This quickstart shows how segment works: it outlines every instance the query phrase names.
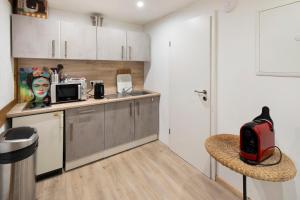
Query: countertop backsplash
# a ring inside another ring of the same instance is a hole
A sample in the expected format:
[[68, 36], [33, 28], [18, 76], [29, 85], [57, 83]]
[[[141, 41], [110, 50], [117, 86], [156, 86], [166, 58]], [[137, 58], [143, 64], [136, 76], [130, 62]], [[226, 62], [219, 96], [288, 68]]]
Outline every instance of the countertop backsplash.
[[131, 69], [133, 81], [133, 86], [135, 90], [140, 90], [144, 89], [144, 62], [131, 62], [109, 61], [93, 61], [71, 60], [33, 59], [18, 59], [17, 64], [18, 68], [23, 67], [23, 68], [30, 67], [42, 67], [55, 68], [58, 64], [62, 64], [64, 67], [64, 73], [71, 77], [79, 78], [84, 76], [87, 80], [87, 83], [90, 89], [90, 80], [103, 80], [105, 87], [105, 93], [108, 94], [116, 93], [116, 80], [117, 70], [126, 68]]

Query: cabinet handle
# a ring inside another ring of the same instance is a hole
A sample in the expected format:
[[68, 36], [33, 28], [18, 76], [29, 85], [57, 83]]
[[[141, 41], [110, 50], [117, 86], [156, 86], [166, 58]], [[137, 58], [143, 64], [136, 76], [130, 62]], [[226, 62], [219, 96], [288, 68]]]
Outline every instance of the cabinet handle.
[[96, 110], [88, 110], [84, 111], [82, 111], [78, 114], [86, 114], [96, 112]]
[[132, 116], [132, 101], [130, 104], [130, 116]]
[[140, 103], [139, 102], [135, 103], [137, 104], [137, 112], [139, 116], [140, 114]]
[[67, 58], [67, 55], [68, 45], [67, 41], [65, 41], [65, 58]]
[[55, 40], [52, 40], [52, 56], [54, 59], [55, 55]]
[[122, 60], [124, 60], [124, 46], [121, 47], [122, 53]]
[[133, 47], [129, 46], [129, 60], [133, 59], [132, 58], [132, 54], [131, 56], [132, 52], [132, 48]]
[[74, 125], [75, 124], [71, 123], [70, 128], [70, 139], [71, 143], [73, 140], [73, 133]]

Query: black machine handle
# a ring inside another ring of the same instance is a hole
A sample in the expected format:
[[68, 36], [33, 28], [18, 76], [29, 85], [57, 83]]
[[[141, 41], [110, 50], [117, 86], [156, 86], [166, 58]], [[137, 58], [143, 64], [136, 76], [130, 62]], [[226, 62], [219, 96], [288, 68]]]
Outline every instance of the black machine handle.
[[270, 115], [270, 111], [269, 107], [265, 106], [262, 108], [262, 113], [253, 120], [254, 121], [262, 120], [266, 120], [270, 122], [271, 122], [272, 126], [274, 126], [274, 123]]

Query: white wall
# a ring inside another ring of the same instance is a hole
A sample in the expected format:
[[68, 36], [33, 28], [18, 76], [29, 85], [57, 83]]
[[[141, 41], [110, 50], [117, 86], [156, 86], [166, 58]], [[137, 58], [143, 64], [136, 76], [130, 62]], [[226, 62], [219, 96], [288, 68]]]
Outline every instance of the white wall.
[[[300, 147], [297, 142], [300, 141], [300, 119], [298, 114], [300, 111], [300, 106], [299, 102], [300, 96], [299, 90], [300, 78], [260, 77], [255, 75], [255, 41], [256, 9], [264, 5], [271, 4], [273, 0], [240, 0], [237, 9], [233, 12], [229, 14], [221, 14], [219, 17], [219, 53], [218, 67], [219, 73], [219, 80], [218, 105], [219, 109], [218, 122], [218, 128], [219, 132], [229, 132], [238, 133], [240, 126], [245, 122], [249, 121], [259, 113], [262, 106], [267, 105], [271, 107], [271, 114], [275, 123], [276, 137], [276, 142], [283, 151], [292, 158], [299, 169], [300, 167]], [[250, 193], [253, 199], [276, 200], [293, 200], [300, 199], [300, 178], [298, 174], [295, 180], [285, 183], [268, 183], [256, 181], [251, 182]], [[219, 171], [219, 175], [237, 187], [241, 189], [241, 177], [220, 166]]]
[[[78, 13], [71, 12], [57, 9], [51, 8], [49, 10], [49, 19], [61, 20], [79, 23], [84, 24], [92, 25], [92, 22], [90, 18], [90, 15]], [[105, 27], [118, 28], [128, 30], [137, 31], [141, 31], [143, 30], [143, 26], [132, 24], [127, 23], [114, 20], [108, 18], [104, 18], [103, 25]]]
[[[14, 99], [14, 73], [13, 62], [11, 58], [11, 50], [10, 27], [10, 22], [11, 6], [8, 0], [0, 0], [0, 25], [1, 23], [0, 30], [0, 110]], [[0, 133], [1, 131], [2, 127], [1, 129], [0, 127]]]
[[[198, 15], [210, 14], [215, 9], [220, 10], [218, 16], [218, 129], [218, 133], [238, 133], [242, 124], [251, 120], [259, 113], [262, 106], [266, 105], [270, 106], [273, 119], [275, 123], [276, 137], [276, 142], [284, 152], [294, 160], [298, 169], [300, 169], [300, 145], [297, 144], [300, 140], [300, 118], [298, 114], [300, 111], [300, 106], [299, 102], [300, 96], [299, 90], [300, 78], [268, 77], [260, 77], [255, 75], [255, 32], [256, 12], [257, 8], [273, 3], [273, 0], [240, 0], [236, 9], [230, 13], [224, 13], [221, 6], [226, 0], [219, 0], [198, 2], [191, 6], [159, 21], [146, 25], [145, 30], [151, 34], [152, 40], [152, 58], [151, 65], [145, 73], [145, 87], [162, 92], [161, 111], [161, 140], [168, 145], [168, 135], [167, 131], [168, 123], [168, 68], [168, 35], [171, 29], [177, 22], [186, 18]], [[300, 200], [300, 178], [299, 175], [295, 179], [286, 183], [270, 183], [266, 182], [249, 180], [249, 194], [252, 199], [259, 200]], [[242, 177], [218, 164], [218, 175], [237, 188], [242, 190]]]

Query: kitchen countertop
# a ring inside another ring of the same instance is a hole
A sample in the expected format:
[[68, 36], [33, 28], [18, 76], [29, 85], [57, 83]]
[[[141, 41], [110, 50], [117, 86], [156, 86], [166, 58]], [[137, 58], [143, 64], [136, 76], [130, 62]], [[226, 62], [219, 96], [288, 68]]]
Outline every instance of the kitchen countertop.
[[26, 116], [30, 115], [46, 113], [59, 111], [63, 111], [69, 109], [84, 107], [96, 105], [106, 104], [115, 102], [126, 101], [145, 98], [154, 97], [160, 96], [160, 93], [155, 92], [147, 90], [144, 90], [150, 93], [148, 94], [137, 96], [130, 96], [121, 98], [111, 99], [107, 99], [107, 98], [99, 100], [92, 98], [87, 99], [89, 100], [83, 101], [66, 103], [56, 104], [44, 108], [32, 109], [24, 110], [25, 106], [26, 107], [27, 103], [21, 103], [14, 106], [7, 114], [7, 118], [12, 118]]

